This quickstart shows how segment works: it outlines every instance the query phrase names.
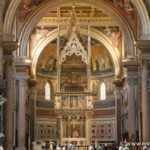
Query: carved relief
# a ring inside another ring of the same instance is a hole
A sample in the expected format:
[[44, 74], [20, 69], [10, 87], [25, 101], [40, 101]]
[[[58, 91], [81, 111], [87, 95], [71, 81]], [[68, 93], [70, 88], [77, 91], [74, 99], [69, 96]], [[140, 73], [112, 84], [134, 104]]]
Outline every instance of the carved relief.
[[60, 109], [61, 107], [61, 97], [60, 96], [56, 96], [55, 99], [54, 106], [55, 104], [55, 109]]
[[112, 42], [112, 43], [114, 47], [118, 47], [119, 43], [121, 39], [121, 32], [120, 32], [118, 27], [106, 27], [105, 30], [106, 35], [109, 37]]
[[49, 32], [49, 30], [45, 28], [35, 28], [35, 29], [32, 35], [31, 36], [31, 44], [30, 42], [31, 46], [31, 49], [33, 49], [38, 43], [41, 39], [46, 38], [46, 36]]
[[93, 100], [92, 96], [88, 96], [87, 100], [88, 98], [87, 103], [87, 107], [88, 109], [92, 109], [93, 107]]

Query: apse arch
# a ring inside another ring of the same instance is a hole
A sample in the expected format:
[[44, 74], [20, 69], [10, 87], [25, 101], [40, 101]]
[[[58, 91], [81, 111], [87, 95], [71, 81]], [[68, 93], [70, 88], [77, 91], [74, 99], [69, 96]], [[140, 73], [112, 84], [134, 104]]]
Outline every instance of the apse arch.
[[[103, 11], [105, 13], [111, 16], [119, 25], [121, 27], [125, 37], [126, 49], [126, 56], [130, 55], [134, 56], [136, 51], [135, 52], [134, 41], [134, 36], [131, 28], [128, 22], [119, 10], [115, 8], [114, 7], [112, 4], [108, 4], [108, 3], [104, 1], [92, 0], [76, 0], [76, 5], [80, 4], [81, 5], [87, 5], [87, 4], [92, 6]], [[30, 34], [33, 29], [38, 21], [50, 10], [56, 9], [58, 6], [70, 5], [73, 3], [69, 1], [71, 0], [61, 0], [60, 2], [59, 0], [59, 5], [57, 1], [51, 1], [42, 5], [35, 11], [33, 13], [28, 19], [26, 23], [25, 24], [19, 39], [19, 43], [20, 47], [19, 51], [19, 55], [24, 56], [26, 56], [26, 48], [29, 37]]]
[[[113, 64], [115, 69], [114, 68], [115, 74], [115, 79], [118, 79], [120, 76], [121, 70], [120, 65], [119, 54], [117, 53], [118, 49], [114, 48], [111, 42], [108, 38], [107, 36], [100, 32], [95, 29], [91, 29], [91, 36], [94, 40], [95, 39], [103, 44], [107, 49], [110, 55], [112, 60], [113, 60]], [[33, 55], [31, 67], [32, 69], [32, 74], [35, 78], [36, 76], [36, 70], [37, 62], [39, 57], [42, 52], [42, 51], [46, 45], [52, 41], [57, 38], [58, 34], [58, 30], [57, 29], [53, 29], [55, 30], [51, 31], [45, 40], [41, 41], [39, 45], [37, 45], [34, 51], [35, 51], [34, 55]], [[82, 35], [86, 35], [87, 37], [87, 33], [88, 33], [86, 29], [82, 29], [81, 27], [81, 33]], [[60, 35], [61, 36], [65, 35], [66, 34], [66, 30], [61, 30]]]

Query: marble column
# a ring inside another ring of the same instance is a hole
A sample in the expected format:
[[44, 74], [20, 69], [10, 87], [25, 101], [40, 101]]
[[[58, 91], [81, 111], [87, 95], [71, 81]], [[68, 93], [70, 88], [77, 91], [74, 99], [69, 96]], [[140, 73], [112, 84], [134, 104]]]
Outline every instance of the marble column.
[[6, 76], [7, 84], [6, 97], [7, 101], [4, 106], [5, 113], [4, 126], [5, 140], [4, 145], [4, 149], [7, 150], [12, 150], [13, 148], [13, 69], [12, 62], [10, 61], [8, 62], [7, 60], [6, 65]]
[[129, 131], [128, 129], [129, 135], [129, 141], [133, 141], [133, 143], [136, 139], [136, 97], [135, 88], [137, 85], [137, 76], [135, 75], [128, 75], [127, 80], [128, 84], [127, 88], [128, 98], [128, 127]]
[[149, 65], [148, 61], [144, 61], [146, 62], [143, 62], [142, 67], [142, 126], [143, 130], [142, 128], [143, 132], [143, 142], [150, 142], [150, 103], [149, 98], [148, 87], [149, 71]]
[[31, 142], [35, 141], [36, 139], [36, 101], [37, 91], [36, 87], [38, 83], [37, 81], [33, 79], [29, 79], [29, 83], [30, 93], [29, 91], [30, 97], [29, 95], [30, 99], [30, 111], [31, 119], [30, 123], [31, 133], [30, 132], [31, 138]]
[[20, 74], [22, 73], [18, 74], [17, 73], [18, 89], [18, 145], [17, 150], [26, 150], [25, 145], [25, 139], [26, 123], [26, 81], [27, 77], [26, 74]]
[[[115, 109], [116, 123], [117, 126], [116, 131], [116, 141], [117, 143], [121, 141], [121, 111], [122, 107], [121, 109], [122, 105], [121, 107], [122, 96], [122, 92], [121, 94], [122, 88], [122, 84], [121, 83], [117, 82], [113, 83], [115, 84], [115, 94], [114, 92], [115, 100]], [[117, 84], [119, 83], [119, 85]]]

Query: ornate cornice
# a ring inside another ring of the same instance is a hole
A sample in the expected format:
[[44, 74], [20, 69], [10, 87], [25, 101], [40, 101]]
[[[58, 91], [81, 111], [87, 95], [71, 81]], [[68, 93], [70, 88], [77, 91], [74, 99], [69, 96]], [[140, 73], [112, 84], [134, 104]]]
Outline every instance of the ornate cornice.
[[[98, 26], [98, 27], [103, 26], [116, 26], [116, 24], [112, 18], [110, 17], [91, 17], [93, 18], [89, 17], [79, 17], [78, 16], [77, 21], [80, 25], [86, 25], [90, 23], [90, 25], [95, 27]], [[54, 27], [58, 26], [58, 22], [60, 22], [61, 26], [65, 26], [68, 25], [68, 17], [60, 17], [62, 18], [54, 17], [43, 17], [37, 24], [37, 26], [48, 27]]]
[[11, 41], [13, 42], [2, 42], [2, 46], [4, 51], [4, 55], [8, 55], [12, 54], [12, 52], [18, 48], [18, 44], [19, 43], [15, 42]]
[[145, 53], [146, 51], [146, 53], [150, 53], [150, 40], [139, 40], [141, 41], [137, 41], [135, 45], [140, 51]]
[[[31, 62], [29, 59], [27, 59], [25, 56], [19, 56], [15, 58], [15, 65], [17, 70], [18, 69], [17, 71], [19, 71], [19, 70], [21, 71], [23, 71], [22, 69], [25, 68], [25, 69], [30, 66]], [[20, 68], [20, 69], [19, 68]], [[22, 69], [21, 68], [22, 68]], [[21, 70], [20, 69], [21, 69]], [[24, 71], [25, 71], [25, 70]]]

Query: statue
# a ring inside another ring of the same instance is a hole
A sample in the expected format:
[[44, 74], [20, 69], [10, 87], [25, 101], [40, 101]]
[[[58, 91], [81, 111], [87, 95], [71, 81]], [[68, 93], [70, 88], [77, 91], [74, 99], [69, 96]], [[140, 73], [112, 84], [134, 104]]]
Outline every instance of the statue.
[[55, 102], [54, 105], [56, 109], [60, 109], [61, 107], [61, 97], [60, 96], [56, 96], [55, 98]]
[[88, 96], [87, 108], [90, 109], [94, 108], [93, 107], [93, 100], [92, 96]]

